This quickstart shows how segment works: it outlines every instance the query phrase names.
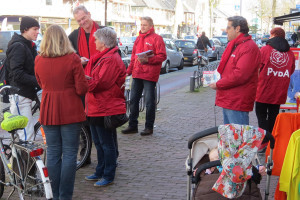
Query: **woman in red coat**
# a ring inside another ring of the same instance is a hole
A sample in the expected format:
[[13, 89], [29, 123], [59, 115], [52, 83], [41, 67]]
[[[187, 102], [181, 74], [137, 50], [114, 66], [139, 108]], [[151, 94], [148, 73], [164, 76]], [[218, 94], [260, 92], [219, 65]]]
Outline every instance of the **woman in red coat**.
[[116, 133], [116, 129], [108, 129], [104, 127], [104, 117], [107, 116], [122, 114], [126, 113], [125, 99], [124, 94], [124, 86], [126, 74], [126, 69], [118, 52], [116, 33], [110, 28], [106, 27], [106, 28], [99, 29], [94, 33], [96, 48], [99, 52], [90, 59], [85, 69], [85, 73], [88, 80], [89, 89], [85, 99], [85, 110], [88, 117], [91, 132], [94, 143], [97, 150], [97, 154], [98, 162], [95, 173], [89, 176], [86, 176], [86, 180], [97, 181], [93, 186], [105, 186], [111, 184], [114, 180], [116, 168], [117, 150]]
[[53, 199], [72, 199], [75, 178], [77, 155], [79, 143], [79, 138], [81, 122], [86, 120], [84, 109], [80, 97], [86, 93], [88, 88], [84, 73], [79, 56], [75, 53], [67, 36], [62, 28], [57, 25], [52, 25], [47, 30], [42, 41], [40, 51], [40, 55], [35, 58], [35, 75], [40, 86], [43, 90], [40, 111], [40, 120], [45, 132], [47, 144], [47, 165], [53, 193]]
[[279, 27], [275, 27], [270, 32], [271, 36], [269, 40], [267, 41], [266, 46], [262, 47], [260, 51], [262, 56], [259, 72], [259, 77], [256, 96], [256, 113], [259, 127], [268, 131], [272, 132], [275, 122], [277, 116], [280, 108], [280, 104], [284, 104], [286, 102], [289, 84], [291, 75], [294, 73], [295, 67], [295, 60], [294, 53], [290, 50], [290, 46], [285, 38], [285, 33], [283, 29]]

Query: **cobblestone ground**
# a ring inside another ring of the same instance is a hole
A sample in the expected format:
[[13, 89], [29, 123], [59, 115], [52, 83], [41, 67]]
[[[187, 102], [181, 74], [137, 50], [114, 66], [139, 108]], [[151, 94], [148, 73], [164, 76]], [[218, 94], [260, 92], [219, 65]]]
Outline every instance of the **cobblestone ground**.
[[[185, 161], [188, 154], [187, 141], [190, 136], [199, 131], [215, 126], [215, 119], [217, 124], [222, 124], [222, 113], [220, 108], [214, 107], [215, 92], [208, 88], [203, 88], [198, 92], [192, 93], [188, 92], [189, 88], [185, 87], [176, 91], [172, 92], [161, 97], [161, 101], [158, 107], [155, 130], [153, 135], [143, 137], [138, 134], [128, 135], [118, 134], [119, 149], [120, 155], [118, 160], [119, 164], [117, 168], [116, 177], [113, 185], [102, 188], [97, 188], [93, 186], [94, 182], [84, 180], [84, 177], [93, 173], [96, 165], [96, 154], [94, 146], [92, 153], [92, 164], [77, 171], [75, 187], [73, 199], [92, 200], [96, 199], [107, 200], [132, 200], [149, 199], [158, 200], [162, 199], [175, 200], [181, 200], [186, 199], [186, 182]], [[271, 195], [269, 199], [273, 199], [274, 189], [276, 185], [272, 176], [271, 189]], [[257, 125], [255, 114], [252, 112], [250, 116], [251, 125]], [[260, 186], [263, 192], [266, 184], [264, 180]], [[141, 120], [139, 130], [144, 129], [143, 120]]]

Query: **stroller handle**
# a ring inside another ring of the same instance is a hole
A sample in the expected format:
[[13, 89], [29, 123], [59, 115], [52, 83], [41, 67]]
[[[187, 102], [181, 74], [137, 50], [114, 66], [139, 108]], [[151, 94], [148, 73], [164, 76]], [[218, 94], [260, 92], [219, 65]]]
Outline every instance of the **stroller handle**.
[[266, 134], [264, 139], [266, 139], [266, 142], [270, 141], [270, 148], [273, 149], [274, 149], [275, 142], [275, 138], [273, 136], [271, 132], [267, 131], [266, 130]]
[[218, 133], [218, 127], [216, 126], [217, 127], [210, 128], [197, 133], [191, 136], [188, 141], [188, 148], [191, 149], [192, 149], [193, 143], [195, 141], [203, 137], [213, 134]]
[[199, 184], [197, 183], [201, 180], [200, 173], [204, 170], [212, 167], [221, 166], [221, 164], [220, 160], [215, 160], [217, 161], [214, 161], [202, 164], [203, 165], [200, 165], [196, 171], [195, 178], [195, 184]]

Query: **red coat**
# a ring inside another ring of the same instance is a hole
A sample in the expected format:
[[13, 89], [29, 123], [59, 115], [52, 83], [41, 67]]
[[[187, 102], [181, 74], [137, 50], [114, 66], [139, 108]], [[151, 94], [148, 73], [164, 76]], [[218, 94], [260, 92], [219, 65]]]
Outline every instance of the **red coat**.
[[[87, 116], [92, 117], [108, 116], [126, 113], [126, 109], [124, 93], [124, 86], [126, 74], [126, 68], [118, 52], [118, 47], [116, 47], [106, 53], [97, 61], [95, 65], [88, 64], [85, 70], [85, 74], [93, 78], [88, 81], [89, 89], [85, 99], [86, 105], [85, 111]], [[98, 54], [92, 57], [89, 63], [93, 61]]]
[[[145, 37], [143, 41], [140, 35], [135, 42], [133, 48], [130, 65], [129, 66], [127, 70], [127, 74], [132, 75], [133, 78], [137, 78], [150, 81], [157, 82], [159, 78], [162, 63], [167, 57], [166, 53], [165, 44], [161, 36], [155, 34], [154, 30], [150, 30]], [[148, 63], [144, 64], [141, 64], [137, 59], [136, 53], [140, 53], [148, 50], [153, 50], [154, 55], [155, 56], [148, 58]]]
[[267, 46], [262, 47], [261, 52], [262, 58], [260, 68], [259, 80], [258, 84], [256, 97], [256, 101], [261, 103], [276, 104], [283, 104], [286, 102], [288, 89], [290, 80], [290, 76], [291, 76], [295, 69], [295, 58], [293, 53], [290, 49], [288, 52], [280, 52], [275, 49], [269, 45], [265, 45]]
[[231, 54], [230, 58], [226, 64], [220, 79], [216, 84], [217, 88], [216, 97], [216, 105], [220, 107], [232, 110], [249, 112], [253, 110], [254, 103], [258, 78], [258, 70], [261, 58], [259, 49], [253, 40], [249, 39], [240, 43]]
[[78, 55], [74, 53], [71, 54], [54, 58], [49, 58], [37, 56], [35, 60], [35, 74], [40, 87], [43, 89], [42, 98], [40, 109], [40, 122], [44, 125], [60, 125], [81, 122], [86, 120], [83, 105], [80, 96], [85, 95], [88, 89], [87, 81], [86, 81], [80, 59]]

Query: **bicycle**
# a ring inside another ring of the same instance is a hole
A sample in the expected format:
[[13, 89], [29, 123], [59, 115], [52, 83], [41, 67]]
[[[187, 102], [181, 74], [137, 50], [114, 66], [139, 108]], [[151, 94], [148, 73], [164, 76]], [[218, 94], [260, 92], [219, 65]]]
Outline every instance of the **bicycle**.
[[[10, 138], [0, 137], [0, 148], [2, 153], [0, 155], [1, 159], [0, 166], [0, 198], [3, 196], [4, 186], [9, 186], [13, 187], [7, 199], [11, 197], [16, 189], [20, 199], [23, 200], [26, 195], [32, 198], [41, 197], [45, 197], [50, 200], [53, 196], [47, 168], [42, 161], [41, 156], [44, 151], [44, 146], [43, 146], [32, 141], [23, 141], [19, 139], [17, 132], [18, 129], [22, 129], [26, 127], [28, 120], [25, 116], [17, 115], [13, 115], [7, 112], [3, 114], [4, 119], [1, 124], [2, 129], [10, 133]], [[8, 85], [0, 88], [0, 94], [6, 90], [17, 99], [18, 97], [17, 93], [18, 89]], [[9, 145], [3, 143], [3, 139], [9, 139]], [[5, 175], [8, 175], [8, 181], [5, 180]]]
[[[87, 129], [82, 125], [81, 128], [79, 145], [79, 149], [77, 157], [77, 165], [76, 170], [80, 169], [85, 163], [91, 152], [92, 142], [90, 136]], [[43, 145], [45, 145], [45, 148], [47, 148], [46, 144], [46, 140], [44, 131], [39, 121], [38, 120], [34, 126], [34, 138], [33, 140], [37, 143]], [[34, 100], [34, 104], [31, 109], [33, 117], [39, 110], [40, 108], [40, 98], [41, 92], [38, 92], [36, 97]], [[47, 157], [46, 150], [42, 157], [43, 162], [46, 163], [46, 159]], [[9, 106], [8, 108], [3, 109], [2, 113], [3, 113], [9, 110]]]
[[196, 77], [196, 88], [200, 88], [200, 86], [203, 86], [202, 77], [203, 79], [203, 71], [209, 71], [209, 66], [208, 68], [209, 60], [206, 56], [203, 55], [205, 54], [204, 50], [198, 50], [197, 55], [197, 60], [198, 70], [194, 72], [194, 77]]
[[[127, 115], [130, 115], [130, 95], [131, 89], [130, 76], [128, 76], [127, 78], [126, 76], [125, 88], [125, 92], [124, 96], [125, 96], [126, 107], [126, 111]], [[160, 100], [160, 85], [157, 81], [155, 88], [155, 97], [156, 107], [159, 104]], [[145, 107], [145, 99], [144, 90], [143, 92], [139, 102], [139, 112], [143, 112]]]

